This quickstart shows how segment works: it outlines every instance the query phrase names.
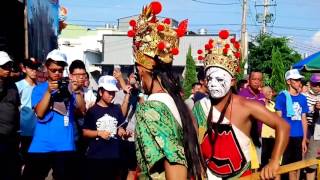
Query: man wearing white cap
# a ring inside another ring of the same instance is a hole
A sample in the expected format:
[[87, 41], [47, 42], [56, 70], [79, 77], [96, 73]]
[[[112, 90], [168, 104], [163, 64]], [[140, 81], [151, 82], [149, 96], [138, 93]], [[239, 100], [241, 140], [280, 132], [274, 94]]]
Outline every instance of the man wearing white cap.
[[[304, 77], [299, 72], [297, 69], [291, 69], [285, 73], [285, 79], [288, 86], [288, 90], [280, 92], [276, 99], [276, 103], [275, 108], [279, 116], [286, 120], [289, 124], [291, 128], [289, 142], [285, 151], [283, 155], [282, 164], [287, 164], [302, 160], [302, 154], [306, 153], [307, 149], [307, 124], [306, 113], [308, 113], [308, 109], [307, 100], [305, 96], [300, 93], [301, 81]], [[299, 179], [299, 171], [290, 171], [289, 174], [289, 179]]]
[[53, 50], [48, 55], [45, 64], [48, 71], [48, 81], [44, 83], [37, 85], [33, 90], [31, 99], [31, 103], [37, 117], [37, 121], [33, 139], [29, 149], [30, 160], [26, 164], [23, 176], [26, 179], [45, 179], [47, 176], [51, 168], [53, 169], [53, 175], [54, 179], [73, 179], [70, 178], [72, 174], [71, 167], [75, 149], [74, 130], [74, 114], [77, 112], [81, 112], [85, 107], [82, 92], [82, 86], [70, 78], [70, 83], [62, 78], [64, 69], [67, 65], [67, 59], [65, 54], [58, 50]]
[[18, 158], [18, 136], [17, 132], [19, 129], [19, 124], [20, 120], [19, 111], [20, 100], [18, 91], [16, 85], [11, 81], [9, 79], [13, 66], [13, 62], [6, 52], [0, 50], [0, 179], [17, 179], [19, 175]]

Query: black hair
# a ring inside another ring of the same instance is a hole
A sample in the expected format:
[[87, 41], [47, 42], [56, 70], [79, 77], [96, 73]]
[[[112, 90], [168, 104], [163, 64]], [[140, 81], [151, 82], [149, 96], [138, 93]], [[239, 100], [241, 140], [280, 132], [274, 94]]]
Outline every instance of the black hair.
[[192, 88], [193, 88], [198, 85], [201, 86], [202, 86], [202, 84], [198, 82], [192, 84]]
[[301, 82], [302, 85], [305, 86], [307, 85], [308, 81], [309, 80], [302, 79]]
[[168, 64], [162, 63], [157, 57], [155, 58], [156, 64], [152, 73], [152, 83], [157, 77], [160, 78], [162, 87], [164, 88], [173, 99], [175, 103], [179, 113], [181, 119], [183, 132], [183, 145], [188, 167], [188, 176], [197, 179], [202, 179], [203, 176], [205, 176], [205, 166], [198, 141], [197, 133], [190, 112], [183, 99], [180, 93], [182, 89], [180, 85], [179, 79], [173, 75], [172, 68], [172, 64]]
[[69, 69], [69, 73], [72, 74], [73, 73], [75, 69], [82, 69], [86, 70], [84, 62], [80, 60], [75, 60], [70, 64]]
[[[210, 97], [211, 105], [207, 119], [207, 132], [206, 132], [208, 135], [210, 143], [212, 146], [213, 147], [218, 133], [218, 126], [223, 120], [225, 116], [226, 111], [231, 102], [232, 98], [232, 93], [227, 93], [228, 97], [227, 101], [222, 110], [220, 114], [219, 118], [216, 123], [212, 121], [212, 116], [213, 106], [215, 103], [215, 99], [214, 99]], [[213, 149], [212, 147], [212, 151], [214, 151], [214, 147]], [[212, 138], [212, 134], [214, 132], [213, 136]], [[213, 155], [213, 152], [212, 153]]]
[[199, 82], [202, 81], [206, 80], [205, 79], [205, 72], [204, 67], [199, 67], [198, 73], [197, 74], [197, 78]]
[[[211, 104], [211, 105], [207, 119], [207, 132], [206, 132], [208, 135], [210, 143], [213, 147], [214, 144], [216, 139], [216, 135], [218, 134], [218, 126], [223, 120], [225, 116], [226, 111], [231, 102], [232, 98], [232, 94], [235, 93], [235, 88], [233, 87], [230, 88], [231, 93], [227, 93], [228, 97], [228, 99], [221, 112], [218, 120], [215, 122], [212, 121], [212, 113], [214, 104], [216, 104], [216, 100], [210, 97], [209, 97]], [[207, 68], [204, 72], [205, 74], [207, 70], [211, 68]], [[212, 152], [214, 149], [215, 148], [212, 148]], [[213, 136], [212, 138], [212, 134], [214, 132]]]
[[254, 72], [255, 73], [260, 73], [263, 77], [263, 73], [259, 71], [258, 71], [254, 70], [256, 71], [251, 71], [249, 74], [248, 80], [249, 79], [250, 81], [250, 79]]
[[45, 65], [47, 67], [48, 67], [53, 63], [59, 66], [63, 67], [67, 66], [67, 63], [63, 61], [56, 61], [50, 58], [46, 60]]
[[103, 93], [105, 91], [103, 87], [99, 87], [97, 91], [97, 94], [96, 103], [100, 101], [101, 97], [100, 92]]
[[244, 79], [242, 79], [238, 81], [237, 84], [237, 91], [241, 90], [239, 89], [241, 88], [245, 87], [244, 86], [248, 81]]

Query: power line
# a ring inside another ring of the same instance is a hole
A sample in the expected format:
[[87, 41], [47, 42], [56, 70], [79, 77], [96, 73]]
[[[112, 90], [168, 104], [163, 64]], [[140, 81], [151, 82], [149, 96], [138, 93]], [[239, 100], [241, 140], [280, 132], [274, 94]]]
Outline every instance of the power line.
[[299, 42], [293, 41], [290, 43], [296, 44], [294, 45], [298, 46], [310, 49], [310, 50], [319, 51], [320, 49], [319, 47], [316, 47], [306, 44]]
[[[189, 26], [191, 31], [192, 29], [191, 27], [195, 28], [200, 27], [214, 27], [218, 26], [225, 27], [225, 28], [229, 26], [236, 26], [240, 27], [241, 24], [234, 23], [231, 23], [227, 24], [190, 24]], [[272, 26], [273, 28], [278, 29], [292, 30], [305, 31], [316, 32], [319, 30], [306, 28], [296, 27], [278, 26]], [[83, 23], [68, 23], [71, 25], [77, 25], [87, 27], [94, 27], [101, 28], [105, 27], [105, 24]], [[277, 33], [273, 31], [272, 31], [271, 35], [272, 34], [283, 36], [290, 36], [301, 37], [310, 38], [308, 37], [310, 36], [301, 34], [283, 33]], [[259, 25], [249, 24], [247, 24], [247, 26], [254, 27], [259, 27]], [[83, 28], [72, 28], [70, 29], [66, 29], [69, 30], [83, 30]], [[252, 31], [253, 33], [252, 29], [250, 32]], [[219, 29], [221, 29], [220, 27]], [[230, 29], [229, 27], [228, 29]], [[194, 28], [193, 30], [195, 30]]]
[[291, 47], [295, 49], [298, 49], [302, 51], [308, 52], [311, 53], [309, 54], [314, 53], [318, 51], [313, 51], [307, 48], [304, 48], [300, 47], [290, 44]]
[[286, 2], [282, 0], [283, 1], [279, 1], [279, 4], [283, 4], [293, 6], [307, 6], [305, 5], [309, 3], [309, 5], [313, 5], [315, 6], [320, 5], [319, 2], [302, 1], [299, 2], [301, 3], [297, 3], [291, 0]]
[[[286, 26], [282, 26], [276, 25], [278, 26], [273, 26], [274, 28], [281, 29], [291, 30], [304, 31], [318, 32], [320, 28], [312, 27], [302, 27]], [[241, 26], [241, 24], [239, 23], [219, 23], [215, 24], [189, 24], [189, 27], [201, 27], [208, 26], [206, 27], [215, 26]], [[76, 22], [76, 21], [81, 22], [100, 22], [104, 23], [111, 22], [115, 23], [117, 22], [109, 21], [101, 21], [83, 20], [69, 20]], [[74, 23], [69, 23], [75, 25], [92, 26], [97, 26], [97, 24], [93, 24], [81, 23], [78, 24]], [[248, 24], [246, 25], [256, 27], [260, 25], [255, 24]], [[105, 24], [100, 24], [100, 27], [103, 27], [104, 25]], [[298, 36], [300, 35], [298, 34], [297, 34]]]
[[66, 21], [79, 22], [105, 22], [103, 23], [108, 22], [113, 22], [113, 23], [116, 21], [112, 21], [98, 20], [92, 20], [78, 19], [69, 19]]
[[[253, 24], [257, 26], [258, 26], [255, 20], [253, 16], [253, 14], [251, 10], [251, 6], [249, 3], [249, 8], [248, 9], [249, 13], [249, 17], [250, 17]], [[256, 26], [256, 30], [259, 30], [259, 28], [257, 27]], [[240, 0], [239, 1], [240, 3]]]

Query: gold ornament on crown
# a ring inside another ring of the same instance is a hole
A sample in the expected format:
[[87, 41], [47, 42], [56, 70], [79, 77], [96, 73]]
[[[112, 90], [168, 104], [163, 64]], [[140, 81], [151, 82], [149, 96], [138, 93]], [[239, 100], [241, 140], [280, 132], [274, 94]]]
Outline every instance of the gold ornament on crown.
[[128, 36], [133, 38], [133, 47], [134, 55], [136, 63], [140, 64], [146, 68], [152, 70], [156, 63], [155, 59], [156, 55], [162, 63], [170, 64], [173, 60], [173, 56], [179, 54], [179, 37], [181, 37], [186, 33], [188, 20], [182, 21], [179, 25], [177, 29], [173, 29], [170, 25], [171, 24], [171, 20], [167, 18], [160, 22], [155, 15], [161, 12], [162, 7], [160, 3], [156, 1], [154, 1], [147, 6], [143, 7], [142, 12], [139, 17], [137, 21], [131, 19], [129, 23], [132, 29], [128, 31]]
[[230, 73], [233, 76], [238, 72], [240, 71], [240, 46], [239, 42], [237, 42], [235, 38], [233, 38], [229, 37], [229, 33], [227, 30], [223, 30], [219, 32], [219, 38], [215, 41], [211, 39], [208, 42], [205, 46], [205, 51], [201, 50], [202, 49], [198, 50], [198, 60], [203, 60], [205, 69], [207, 69], [210, 67], [219, 67], [224, 69]]

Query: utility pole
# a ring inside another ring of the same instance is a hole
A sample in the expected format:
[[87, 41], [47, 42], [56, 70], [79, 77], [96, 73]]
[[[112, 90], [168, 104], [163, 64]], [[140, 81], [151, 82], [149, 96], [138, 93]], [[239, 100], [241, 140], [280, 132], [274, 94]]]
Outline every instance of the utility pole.
[[247, 74], [247, 68], [248, 64], [247, 63], [248, 49], [248, 45], [247, 36], [248, 38], [247, 29], [247, 1], [249, 0], [243, 0], [242, 9], [242, 15], [241, 32], [241, 58], [244, 63], [245, 60], [245, 65], [244, 74]]
[[267, 27], [270, 22], [271, 24], [273, 20], [274, 22], [274, 14], [269, 12], [269, 7], [272, 6], [276, 6], [276, 4], [275, 0], [272, 0], [273, 4], [270, 4], [269, 0], [263, 0], [263, 4], [255, 4], [255, 7], [263, 7], [263, 13], [257, 13], [256, 18], [257, 18], [257, 22], [262, 24], [261, 31], [262, 35], [263, 34], [267, 33]]
[[269, 5], [268, 0], [264, 0], [264, 8], [263, 21], [262, 28], [262, 32], [264, 35], [267, 31], [267, 17], [269, 13], [268, 12], [268, 3]]

